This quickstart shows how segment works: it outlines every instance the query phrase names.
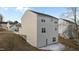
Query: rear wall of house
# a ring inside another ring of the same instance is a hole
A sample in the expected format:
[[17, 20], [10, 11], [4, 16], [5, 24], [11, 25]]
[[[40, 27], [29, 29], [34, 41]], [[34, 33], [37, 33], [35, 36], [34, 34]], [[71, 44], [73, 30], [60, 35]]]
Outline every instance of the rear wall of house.
[[[52, 17], [42, 15], [38, 15], [37, 24], [37, 47], [40, 47], [47, 46], [54, 43], [58, 42], [58, 19], [56, 19]], [[45, 28], [46, 32], [45, 30], [45, 33], [42, 33], [42, 28]], [[53, 41], [53, 38], [56, 38], [56, 41]], [[42, 22], [42, 20], [45, 20], [45, 22]]]

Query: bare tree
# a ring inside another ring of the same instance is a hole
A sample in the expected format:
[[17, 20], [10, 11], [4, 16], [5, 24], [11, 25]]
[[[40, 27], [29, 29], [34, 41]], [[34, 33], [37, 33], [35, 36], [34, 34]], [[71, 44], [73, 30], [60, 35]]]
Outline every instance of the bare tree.
[[0, 22], [4, 21], [3, 20], [3, 16], [4, 15], [0, 14]]
[[79, 8], [75, 7], [70, 7], [66, 9], [68, 9], [68, 12], [63, 14], [65, 18], [66, 18], [70, 19], [74, 21], [74, 33], [76, 34], [74, 39], [75, 39], [79, 46], [78, 32], [77, 19], [78, 14], [77, 9]]
[[[0, 21], [1, 23], [3, 20], [3, 16], [4, 15], [0, 14]], [[0, 22], [0, 26], [1, 27], [2, 27], [1, 24]]]

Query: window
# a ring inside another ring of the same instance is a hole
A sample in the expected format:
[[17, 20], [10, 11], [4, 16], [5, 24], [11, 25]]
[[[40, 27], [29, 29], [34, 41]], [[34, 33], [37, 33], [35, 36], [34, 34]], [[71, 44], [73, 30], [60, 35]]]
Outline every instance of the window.
[[43, 22], [43, 19], [40, 21]]
[[52, 42], [55, 42], [56, 41], [56, 37], [53, 37]]
[[42, 28], [42, 33], [45, 33], [46, 32], [46, 28]]
[[41, 22], [45, 22], [44, 18], [43, 20], [42, 18]]
[[54, 19], [51, 19], [51, 23], [53, 20]]
[[18, 32], [18, 29], [15, 29], [16, 32]]
[[55, 32], [57, 29], [58, 28], [55, 28]]
[[54, 23], [58, 23], [56, 20]]

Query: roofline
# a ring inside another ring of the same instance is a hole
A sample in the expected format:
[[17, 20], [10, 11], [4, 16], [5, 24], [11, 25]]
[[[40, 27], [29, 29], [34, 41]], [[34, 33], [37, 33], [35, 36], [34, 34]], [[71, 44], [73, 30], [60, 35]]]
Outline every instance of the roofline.
[[[71, 21], [66, 19], [60, 18], [61, 19], [68, 22], [75, 24], [75, 23]], [[78, 23], [77, 25], [79, 26]]]
[[59, 18], [62, 20], [73, 23], [75, 23], [71, 21], [63, 18]]
[[44, 13], [36, 12], [38, 11], [29, 10], [29, 9], [25, 11], [21, 19], [23, 18], [24, 14], [28, 11], [30, 11], [36, 14], [44, 15], [47, 16], [55, 18], [58, 20], [59, 20], [59, 18], [52, 16]]
[[7, 24], [9, 22], [0, 22], [0, 24]]
[[58, 19], [58, 18], [47, 14], [38, 12], [37, 11], [29, 10], [30, 11], [34, 13], [47, 16], [52, 17]]

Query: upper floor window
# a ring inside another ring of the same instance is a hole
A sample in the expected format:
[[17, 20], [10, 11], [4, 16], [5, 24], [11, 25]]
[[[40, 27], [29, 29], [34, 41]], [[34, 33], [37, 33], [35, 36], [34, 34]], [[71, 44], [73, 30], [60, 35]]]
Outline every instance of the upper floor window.
[[57, 24], [58, 22], [57, 21], [53, 22]]
[[41, 22], [45, 22], [45, 19], [41, 19]]
[[42, 28], [42, 33], [46, 33], [46, 28]]

